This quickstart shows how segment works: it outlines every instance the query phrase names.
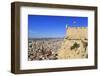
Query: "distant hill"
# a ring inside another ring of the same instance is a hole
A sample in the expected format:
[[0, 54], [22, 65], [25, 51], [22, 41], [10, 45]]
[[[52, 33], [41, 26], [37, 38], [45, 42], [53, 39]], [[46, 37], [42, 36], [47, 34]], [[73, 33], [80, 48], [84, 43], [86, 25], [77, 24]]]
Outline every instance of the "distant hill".
[[29, 38], [29, 40], [46, 40], [57, 39], [65, 39], [63, 38], [59, 38], [61, 37], [57, 38], [56, 37], [54, 38]]

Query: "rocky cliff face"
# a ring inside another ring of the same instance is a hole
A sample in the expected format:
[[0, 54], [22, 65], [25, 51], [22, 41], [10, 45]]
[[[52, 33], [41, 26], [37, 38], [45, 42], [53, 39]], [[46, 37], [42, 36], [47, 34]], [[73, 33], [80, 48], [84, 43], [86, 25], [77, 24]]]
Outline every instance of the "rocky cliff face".
[[68, 27], [66, 33], [64, 40], [62, 43], [61, 47], [58, 51], [58, 59], [75, 59], [88, 58], [88, 49], [87, 51], [88, 47], [87, 49], [88, 45], [88, 28], [84, 27]]

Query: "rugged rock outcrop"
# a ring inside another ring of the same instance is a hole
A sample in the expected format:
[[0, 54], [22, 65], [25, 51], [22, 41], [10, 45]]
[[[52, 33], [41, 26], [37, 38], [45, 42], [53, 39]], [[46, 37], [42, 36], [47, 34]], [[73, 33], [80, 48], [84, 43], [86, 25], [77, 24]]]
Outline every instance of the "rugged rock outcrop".
[[88, 47], [87, 49], [88, 45], [88, 28], [84, 27], [68, 27], [66, 33], [64, 40], [62, 43], [61, 47], [58, 51], [58, 59], [75, 59], [88, 58], [88, 49], [87, 51]]

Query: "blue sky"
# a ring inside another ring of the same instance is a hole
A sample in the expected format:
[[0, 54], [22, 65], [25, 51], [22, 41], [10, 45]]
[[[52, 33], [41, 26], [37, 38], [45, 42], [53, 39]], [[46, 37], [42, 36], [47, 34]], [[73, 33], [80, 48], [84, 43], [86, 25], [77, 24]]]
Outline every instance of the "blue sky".
[[66, 30], [66, 25], [69, 27], [87, 27], [88, 25], [88, 18], [86, 17], [79, 17], [65, 16], [54, 16], [40, 15], [28, 15], [28, 37], [31, 38], [53, 38], [57, 37], [56, 38], [58, 37], [62, 38], [60, 37], [64, 37]]

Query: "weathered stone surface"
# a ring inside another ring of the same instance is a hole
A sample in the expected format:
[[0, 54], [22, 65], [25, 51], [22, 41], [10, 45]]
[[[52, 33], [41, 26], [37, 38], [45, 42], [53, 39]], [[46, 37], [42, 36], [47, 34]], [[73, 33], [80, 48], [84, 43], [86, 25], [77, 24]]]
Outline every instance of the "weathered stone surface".
[[79, 28], [73, 27], [68, 27], [66, 33], [67, 33], [63, 42], [62, 43], [61, 47], [58, 51], [58, 59], [76, 59], [87, 58], [88, 56], [88, 52], [87, 48], [88, 44], [88, 41], [87, 36], [88, 38], [87, 32], [87, 28], [81, 27], [80, 28], [78, 27]]
[[65, 38], [70, 39], [86, 39], [84, 38], [88, 39], [88, 29], [85, 27], [68, 27], [67, 30], [65, 37]]

